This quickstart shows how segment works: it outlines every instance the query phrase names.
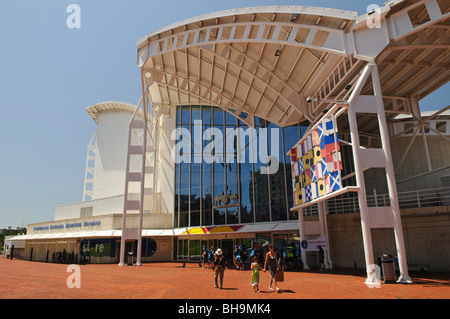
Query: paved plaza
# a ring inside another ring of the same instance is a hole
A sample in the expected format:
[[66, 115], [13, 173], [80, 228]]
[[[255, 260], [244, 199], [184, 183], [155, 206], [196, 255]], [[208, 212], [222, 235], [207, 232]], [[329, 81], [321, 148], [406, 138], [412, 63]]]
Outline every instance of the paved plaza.
[[0, 287], [0, 299], [179, 299], [183, 300], [206, 299], [224, 300], [243, 299], [266, 300], [287, 299], [450, 299], [450, 273], [412, 273], [413, 284], [381, 284], [379, 288], [369, 288], [364, 284], [365, 276], [361, 270], [335, 270], [324, 272], [309, 271], [299, 272], [285, 272], [285, 282], [279, 283], [280, 293], [268, 291], [270, 272], [260, 273], [260, 293], [255, 293], [251, 284], [251, 270], [239, 271], [227, 269], [225, 273], [223, 289], [214, 288], [213, 270], [200, 268], [198, 264], [188, 263], [184, 268], [182, 263], [169, 262], [165, 263], [149, 263], [142, 266], [119, 266], [115, 264], [91, 264], [79, 266], [79, 278], [80, 288], [69, 288], [68, 283], [73, 286], [76, 281], [73, 276], [77, 273], [68, 269], [68, 265], [25, 261], [16, 259], [11, 260], [0, 257], [1, 282]]

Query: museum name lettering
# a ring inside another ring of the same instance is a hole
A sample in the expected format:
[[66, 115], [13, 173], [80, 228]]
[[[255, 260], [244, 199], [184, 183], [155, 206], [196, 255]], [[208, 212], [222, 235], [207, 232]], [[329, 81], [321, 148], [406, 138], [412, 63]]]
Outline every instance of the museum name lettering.
[[54, 225], [40, 226], [33, 227], [33, 231], [44, 231], [53, 230], [68, 229], [86, 227], [100, 226], [101, 225], [101, 221], [84, 221], [83, 223], [79, 222], [74, 223], [70, 223]]

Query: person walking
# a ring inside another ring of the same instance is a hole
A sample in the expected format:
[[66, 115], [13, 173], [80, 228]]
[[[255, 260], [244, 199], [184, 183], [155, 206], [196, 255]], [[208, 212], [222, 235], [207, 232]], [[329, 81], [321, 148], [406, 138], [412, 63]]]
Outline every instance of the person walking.
[[259, 269], [258, 257], [256, 255], [254, 258], [253, 256], [251, 267], [252, 272], [251, 279], [251, 284], [254, 288], [255, 293], [256, 292], [259, 292], [259, 280], [260, 276]]
[[318, 246], [318, 254], [320, 266], [320, 271], [325, 271], [325, 267], [324, 260], [325, 257], [323, 248], [320, 246]]
[[[222, 289], [223, 285], [223, 280], [224, 276], [225, 266], [227, 263], [226, 257], [223, 256], [223, 252], [220, 248], [216, 250], [216, 255], [214, 263], [214, 274], [215, 272], [214, 279], [215, 283], [214, 287]], [[220, 285], [218, 285], [218, 278], [220, 281]]]
[[205, 268], [205, 264], [209, 263], [208, 262], [208, 253], [206, 249], [206, 247], [204, 244], [202, 247], [202, 266], [203, 270]]
[[214, 246], [211, 246], [209, 252], [208, 250], [208, 255], [209, 269], [213, 268], [214, 270], [214, 261], [215, 259]]
[[272, 285], [274, 282], [276, 289], [276, 291], [279, 292], [279, 288], [277, 284], [276, 275], [277, 270], [278, 268], [278, 264], [277, 255], [274, 248], [273, 244], [269, 244], [269, 251], [266, 255], [264, 266], [264, 272], [268, 269], [270, 273], [271, 276], [269, 286], [269, 291], [273, 291]]
[[244, 270], [244, 262], [242, 254], [242, 246], [237, 246], [236, 244], [235, 249], [233, 256], [233, 260], [236, 267], [236, 270]]

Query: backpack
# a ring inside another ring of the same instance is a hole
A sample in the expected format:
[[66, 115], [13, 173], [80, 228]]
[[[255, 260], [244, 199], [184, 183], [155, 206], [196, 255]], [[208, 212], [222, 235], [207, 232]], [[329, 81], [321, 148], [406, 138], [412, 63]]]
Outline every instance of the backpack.
[[293, 257], [292, 247], [291, 249], [291, 247], [288, 247], [287, 254], [288, 259], [289, 258]]
[[255, 256], [255, 249], [252, 249], [250, 253], [250, 258], [256, 257]]
[[236, 250], [235, 253], [235, 259], [238, 261], [242, 260], [241, 259], [241, 252], [240, 250]]

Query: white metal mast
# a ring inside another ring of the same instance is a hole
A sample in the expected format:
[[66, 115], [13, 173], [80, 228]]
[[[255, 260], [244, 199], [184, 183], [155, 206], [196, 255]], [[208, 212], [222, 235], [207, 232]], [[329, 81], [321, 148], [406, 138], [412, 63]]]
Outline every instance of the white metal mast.
[[[124, 198], [124, 205], [121, 243], [120, 248], [120, 261], [119, 266], [125, 265], [125, 245], [126, 241], [137, 240], [136, 265], [141, 266], [143, 217], [144, 212], [149, 213], [153, 211], [154, 176], [155, 154], [157, 135], [156, 131], [158, 127], [157, 122], [152, 115], [153, 111], [149, 106], [149, 98], [147, 89], [145, 89], [143, 80], [143, 95], [129, 123], [129, 132], [126, 174]], [[127, 216], [132, 211], [139, 211], [139, 220], [137, 229], [131, 223], [127, 223]]]

